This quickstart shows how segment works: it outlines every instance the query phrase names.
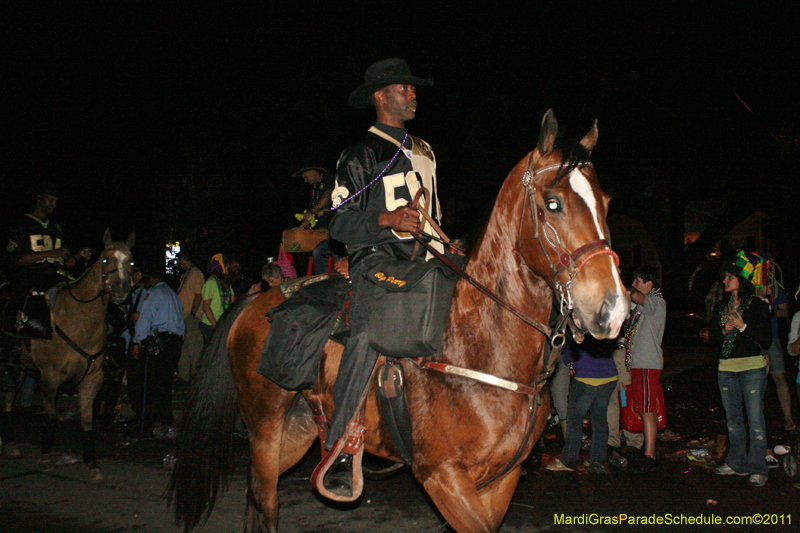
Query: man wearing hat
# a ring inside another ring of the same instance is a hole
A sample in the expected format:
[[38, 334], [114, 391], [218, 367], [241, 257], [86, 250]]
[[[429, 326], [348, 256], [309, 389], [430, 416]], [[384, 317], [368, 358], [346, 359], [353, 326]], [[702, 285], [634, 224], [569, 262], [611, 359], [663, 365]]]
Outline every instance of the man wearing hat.
[[[433, 152], [426, 142], [405, 132], [405, 122], [414, 118], [417, 110], [416, 87], [433, 85], [433, 80], [414, 77], [404, 59], [394, 58], [377, 62], [366, 69], [363, 83], [351, 93], [348, 103], [355, 108], [375, 107], [378, 119], [361, 141], [343, 151], [337, 164], [336, 185], [332, 195], [334, 213], [329, 227], [331, 237], [345, 244], [349, 253], [349, 275], [353, 290], [349, 311], [350, 336], [346, 342], [334, 390], [334, 411], [325, 446], [330, 452], [320, 465], [320, 473], [330, 466], [323, 480], [324, 489], [344, 498], [358, 497], [352, 490], [353, 455], [342, 446], [347, 439], [345, 429], [357, 410], [378, 358], [378, 353], [370, 347], [367, 331], [369, 301], [360, 294], [371, 294], [370, 283], [361, 276], [368, 267], [389, 259], [411, 259], [415, 242], [410, 232], [421, 229], [419, 212], [408, 205], [423, 185], [431, 193], [430, 201], [421, 203], [433, 218], [439, 219], [440, 212], [436, 186], [436, 166]], [[351, 425], [348, 430], [359, 431]]]
[[42, 292], [66, 278], [66, 269], [74, 267], [79, 258], [89, 258], [91, 250], [87, 247], [72, 255], [67, 248], [63, 246], [63, 237], [61, 227], [49, 219], [56, 207], [59, 192], [57, 186], [50, 182], [42, 182], [34, 189], [35, 199], [35, 206], [32, 212], [25, 215], [10, 228], [9, 240], [7, 248], [12, 269], [12, 285], [14, 289], [10, 307], [21, 308], [25, 298], [31, 290]]
[[26, 215], [11, 228], [8, 250], [12, 257], [12, 264], [17, 267], [18, 276], [28, 281], [33, 288], [46, 289], [57, 281], [59, 273], [65, 267], [70, 268], [75, 265], [78, 258], [87, 258], [90, 254], [90, 249], [86, 248], [73, 255], [63, 245], [61, 227], [49, 219], [56, 207], [59, 193], [56, 184], [45, 182], [36, 187], [34, 210]]
[[309, 207], [303, 218], [303, 224], [308, 226], [308, 221], [311, 216], [315, 216], [317, 220], [317, 227], [327, 228], [330, 218], [331, 193], [334, 186], [334, 176], [324, 168], [312, 165], [301, 168], [292, 175], [294, 177], [301, 177], [305, 183], [311, 186]]
[[[311, 186], [309, 207], [303, 216], [301, 227], [307, 228], [311, 227], [310, 219], [313, 215], [316, 219], [315, 229], [328, 229], [331, 216], [330, 208], [331, 204], [331, 194], [334, 187], [334, 176], [324, 168], [311, 165], [302, 168], [293, 174], [294, 177], [302, 177], [305, 183]], [[329, 239], [319, 243], [312, 252], [317, 274], [328, 273], [327, 262], [322, 254], [331, 251]], [[333, 256], [338, 259], [338, 254]]]

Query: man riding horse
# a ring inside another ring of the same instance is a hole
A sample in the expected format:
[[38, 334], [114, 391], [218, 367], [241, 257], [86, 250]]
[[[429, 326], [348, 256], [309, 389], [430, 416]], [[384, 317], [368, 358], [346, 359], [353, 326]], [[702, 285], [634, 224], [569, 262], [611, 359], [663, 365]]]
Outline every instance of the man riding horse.
[[334, 392], [334, 409], [330, 430], [327, 434], [325, 448], [332, 451], [328, 457], [333, 463], [324, 479], [325, 489], [348, 497], [352, 492], [352, 455], [344, 450], [342, 442], [346, 427], [358, 409], [379, 355], [370, 345], [367, 330], [371, 284], [362, 274], [370, 267], [388, 259], [411, 259], [415, 242], [410, 232], [420, 230], [419, 211], [409, 206], [418, 190], [423, 186], [431, 192], [431, 200], [425, 205], [431, 216], [438, 220], [440, 214], [436, 185], [436, 165], [432, 150], [426, 142], [405, 132], [404, 122], [414, 118], [417, 109], [416, 86], [433, 86], [433, 81], [412, 76], [405, 59], [394, 58], [375, 63], [365, 70], [365, 82], [351, 93], [348, 103], [357, 108], [376, 107], [377, 121], [362, 140], [344, 151], [337, 164], [336, 185], [332, 195], [334, 215], [330, 225], [331, 237], [346, 244], [349, 254], [349, 273], [352, 289], [349, 317], [350, 335], [345, 344]]
[[50, 336], [40, 328], [49, 329], [49, 324], [37, 325], [34, 321], [43, 318], [18, 314], [30, 292], [35, 291], [38, 295], [59, 282], [67, 278], [66, 269], [74, 267], [79, 259], [89, 258], [91, 250], [87, 247], [72, 255], [64, 245], [61, 227], [49, 218], [55, 210], [59, 194], [57, 186], [51, 182], [42, 182], [35, 189], [35, 206], [33, 211], [25, 215], [10, 228], [8, 248], [12, 270], [11, 294], [8, 302], [3, 325], [8, 332], [26, 336], [26, 328], [33, 328], [32, 334], [39, 336]]

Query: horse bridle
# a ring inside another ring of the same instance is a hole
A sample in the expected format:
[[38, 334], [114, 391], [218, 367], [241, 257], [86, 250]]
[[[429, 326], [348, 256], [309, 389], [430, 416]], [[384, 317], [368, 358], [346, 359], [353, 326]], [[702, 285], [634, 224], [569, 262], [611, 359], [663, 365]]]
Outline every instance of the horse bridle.
[[78, 281], [71, 283], [67, 280], [67, 291], [72, 299], [79, 303], [90, 303], [110, 292], [110, 291], [107, 285], [111, 274], [117, 269], [105, 270], [101, 265], [101, 273], [102, 287], [95, 296], [87, 300], [77, 298], [72, 292], [71, 287]]
[[[418, 201], [419, 191], [413, 205], [445, 239], [443, 240], [419, 231], [411, 233], [418, 242], [457, 274], [513, 314], [548, 337], [552, 350], [542, 374], [542, 382], [551, 375], [566, 339], [565, 335], [567, 324], [571, 327], [576, 338], [582, 339], [584, 333], [576, 325], [571, 317], [574, 304], [571, 292], [571, 283], [589, 260], [602, 255], [611, 255], [618, 267], [619, 259], [607, 239], [600, 239], [584, 244], [571, 253], [565, 249], [557, 229], [546, 219], [543, 206], [533, 182], [535, 176], [552, 171], [561, 171], [564, 167], [563, 163], [555, 164], [534, 170], [534, 160], [532, 152], [528, 168], [523, 175], [521, 181], [525, 189], [527, 200], [523, 196], [517, 247], [521, 249], [522, 227], [525, 217], [526, 203], [530, 208], [535, 237], [550, 266], [553, 283], [553, 290], [559, 301], [559, 318], [554, 329], [526, 315], [485, 287], [424, 240], [424, 236], [447, 244], [449, 241]], [[534, 397], [538, 392], [537, 387], [504, 380], [484, 373], [428, 361], [418, 357], [415, 362], [421, 366], [443, 372], [456, 374], [500, 388]], [[559, 257], [559, 264], [553, 262], [545, 246], [545, 241]], [[570, 278], [563, 284], [559, 278], [565, 271]], [[592, 166], [590, 161], [581, 166]]]
[[[526, 204], [530, 208], [535, 237], [542, 251], [550, 266], [553, 283], [553, 290], [559, 301], [559, 311], [562, 317], [570, 314], [574, 307], [574, 303], [571, 292], [571, 283], [589, 260], [602, 255], [611, 255], [618, 267], [620, 258], [611, 248], [610, 243], [605, 239], [599, 239], [585, 244], [570, 253], [564, 247], [558, 231], [551, 223], [546, 220], [544, 207], [533, 181], [536, 176], [553, 171], [560, 172], [564, 167], [563, 162], [534, 170], [534, 157], [532, 152], [530, 159], [529, 166], [523, 175], [521, 180], [526, 192], [527, 203], [523, 197], [518, 238], [518, 244], [521, 244], [522, 234], [522, 227], [525, 217]], [[545, 246], [545, 241], [558, 257], [558, 263], [554, 263]], [[560, 276], [566, 272], [569, 276], [565, 283], [561, 283]], [[591, 162], [587, 162], [580, 167], [592, 166]]]

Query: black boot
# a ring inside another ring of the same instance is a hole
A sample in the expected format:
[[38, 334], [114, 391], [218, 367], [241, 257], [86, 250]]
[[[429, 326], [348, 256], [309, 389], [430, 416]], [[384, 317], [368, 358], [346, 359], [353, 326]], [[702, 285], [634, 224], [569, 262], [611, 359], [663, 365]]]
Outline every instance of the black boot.
[[336, 494], [347, 497], [352, 496], [353, 460], [353, 456], [348, 453], [340, 453], [328, 470], [322, 483], [326, 489]]

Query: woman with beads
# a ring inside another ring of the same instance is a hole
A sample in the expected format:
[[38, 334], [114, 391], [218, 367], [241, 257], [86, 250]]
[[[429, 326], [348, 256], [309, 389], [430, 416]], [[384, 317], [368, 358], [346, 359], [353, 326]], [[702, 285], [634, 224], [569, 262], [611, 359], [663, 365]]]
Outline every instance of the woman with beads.
[[[772, 340], [769, 304], [755, 296], [755, 287], [752, 282], [763, 261], [760, 255], [741, 251], [735, 261], [722, 266], [725, 297], [716, 304], [708, 332], [709, 341], [721, 343], [721, 350], [718, 372], [718, 382], [727, 420], [730, 448], [725, 464], [715, 469], [715, 474], [749, 476], [748, 485], [756, 487], [764, 486], [768, 478], [766, 461], [767, 435], [763, 405], [763, 401], [767, 380], [767, 360], [764, 354]], [[750, 446], [747, 452], [747, 427], [749, 431]]]

